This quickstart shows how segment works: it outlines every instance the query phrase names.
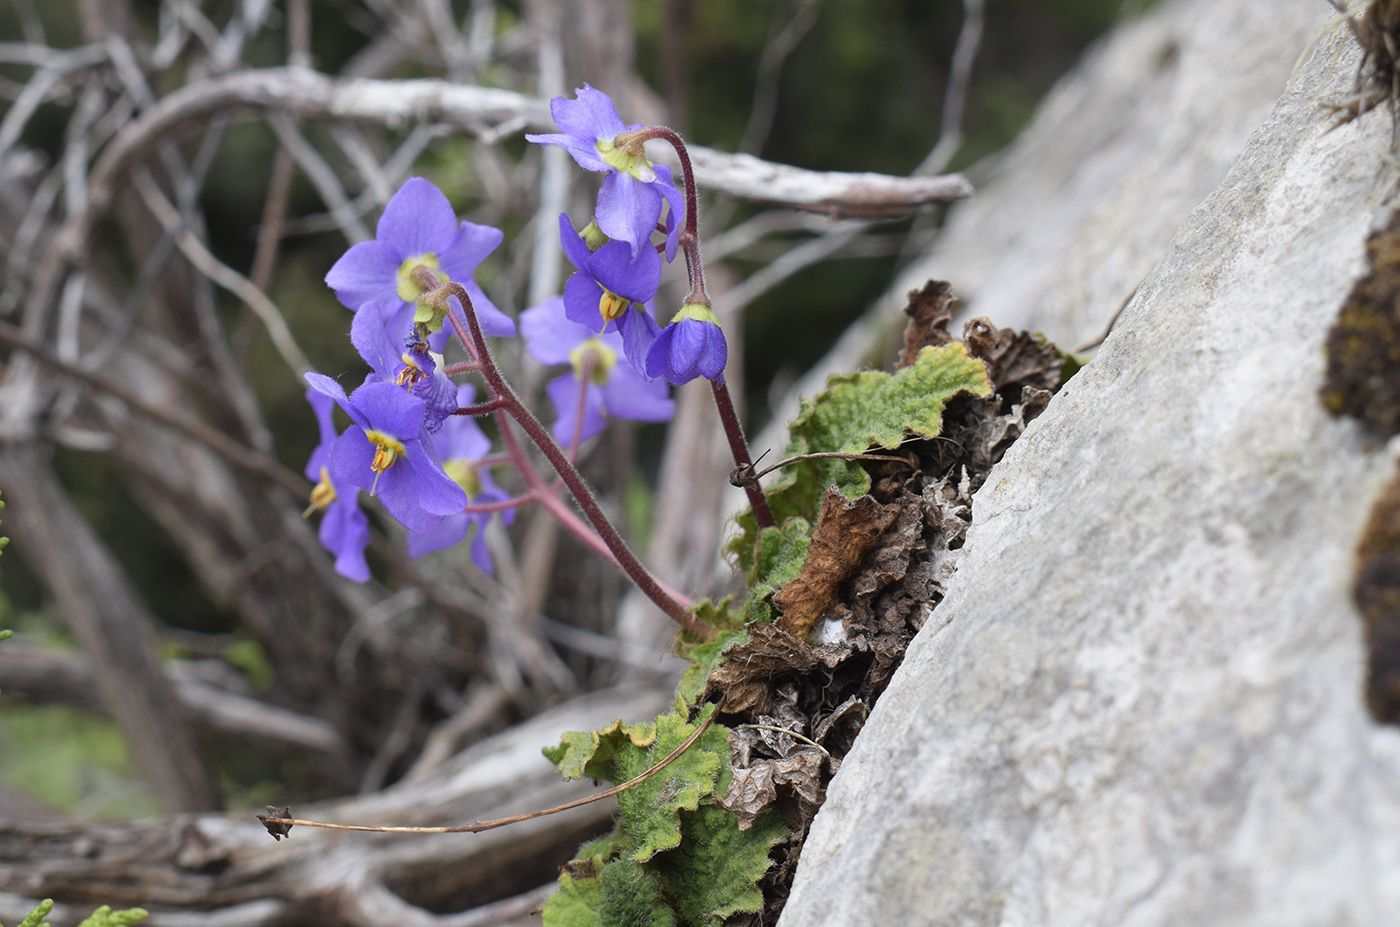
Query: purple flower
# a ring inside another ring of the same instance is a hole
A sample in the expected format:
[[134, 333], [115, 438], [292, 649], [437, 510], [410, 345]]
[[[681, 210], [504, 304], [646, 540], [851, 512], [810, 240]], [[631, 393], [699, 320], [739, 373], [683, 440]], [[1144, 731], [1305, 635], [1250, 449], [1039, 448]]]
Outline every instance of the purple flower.
[[368, 582], [370, 574], [364, 553], [370, 539], [368, 520], [358, 503], [359, 488], [346, 487], [350, 493], [339, 493], [329, 471], [329, 457], [331, 448], [337, 438], [332, 419], [333, 399], [310, 389], [305, 395], [316, 415], [321, 439], [305, 468], [305, 475], [316, 484], [311, 493], [311, 505], [306, 511], [324, 511], [318, 534], [322, 546], [335, 555], [335, 568], [340, 574], [358, 582]]
[[410, 334], [408, 339], [396, 340], [390, 330], [399, 307], [382, 303], [365, 303], [355, 315], [351, 330], [351, 342], [373, 371], [367, 380], [391, 382], [406, 388], [425, 403], [425, 426], [430, 434], [437, 432], [445, 419], [457, 409], [457, 386], [441, 371], [441, 355], [430, 355], [427, 345]]
[[[583, 169], [608, 173], [598, 197], [596, 213], [598, 226], [608, 237], [629, 243], [633, 255], [649, 246], [652, 233], [656, 230], [663, 203], [669, 203], [672, 218], [684, 211], [683, 199], [673, 182], [669, 167], [654, 164], [647, 159], [638, 141], [634, 147], [619, 147], [614, 140], [619, 134], [641, 129], [641, 124], [626, 126], [618, 115], [613, 101], [605, 94], [586, 84], [575, 93], [577, 99], [554, 98], [551, 102], [551, 111], [560, 134], [526, 135], [527, 140], [545, 145], [554, 144], [565, 148]], [[667, 225], [667, 259], [674, 259], [679, 225], [673, 221]]]
[[[623, 336], [613, 332], [597, 335], [589, 327], [568, 319], [565, 301], [557, 296], [521, 313], [521, 329], [529, 354], [544, 364], [570, 364], [573, 369], [549, 383], [546, 390], [557, 411], [552, 433], [562, 446], [571, 444], [576, 427], [582, 442], [602, 431], [607, 416], [637, 421], [666, 421], [675, 412], [664, 381], [648, 381], [617, 355], [623, 348]], [[580, 396], [583, 416], [579, 425]]]
[[330, 474], [337, 482], [357, 486], [379, 497], [390, 514], [411, 531], [428, 532], [438, 527], [444, 516], [460, 513], [466, 502], [465, 492], [445, 473], [424, 425], [425, 407], [423, 401], [393, 383], [368, 380], [348, 398], [338, 383], [322, 375], [309, 373], [304, 376], [313, 389], [334, 399], [355, 423], [333, 443], [329, 456]]
[[515, 323], [496, 308], [471, 278], [479, 263], [502, 242], [503, 233], [495, 228], [457, 220], [447, 197], [427, 180], [411, 177], [387, 203], [377, 225], [377, 239], [354, 244], [333, 266], [324, 279], [344, 305], [357, 312], [365, 303], [380, 302], [394, 310], [388, 328], [400, 341], [412, 327], [413, 306], [425, 288], [415, 276], [415, 267], [424, 267], [441, 283], [451, 280], [462, 284], [469, 293], [485, 334], [507, 337], [515, 335]]
[[[445, 471], [464, 491], [469, 504], [478, 505], [506, 501], [510, 495], [494, 483], [488, 469], [479, 466], [479, 461], [490, 451], [490, 441], [471, 417], [454, 415], [434, 437], [434, 444], [443, 461]], [[437, 528], [428, 532], [410, 532], [407, 543], [409, 554], [415, 558], [458, 544], [474, 531], [471, 544], [471, 559], [484, 573], [493, 574], [493, 566], [485, 535], [491, 512], [460, 512], [447, 516]], [[455, 401], [464, 407], [473, 404], [474, 392], [472, 385], [461, 385]], [[514, 509], [505, 509], [500, 512], [503, 523], [510, 524], [515, 514]]]
[[567, 281], [563, 298], [567, 318], [596, 332], [609, 332], [609, 326], [622, 335], [625, 353], [636, 370], [642, 370], [647, 352], [660, 329], [643, 305], [655, 296], [660, 282], [661, 260], [652, 249], [645, 249], [634, 256], [623, 242], [607, 242], [591, 253], [583, 240], [574, 230], [565, 213], [559, 217], [561, 242], [566, 255], [578, 271]]
[[727, 361], [727, 343], [711, 307], [696, 303], [686, 303], [657, 337], [647, 353], [645, 367], [648, 377], [663, 377], [673, 384], [679, 385], [701, 376], [714, 381], [721, 378]]

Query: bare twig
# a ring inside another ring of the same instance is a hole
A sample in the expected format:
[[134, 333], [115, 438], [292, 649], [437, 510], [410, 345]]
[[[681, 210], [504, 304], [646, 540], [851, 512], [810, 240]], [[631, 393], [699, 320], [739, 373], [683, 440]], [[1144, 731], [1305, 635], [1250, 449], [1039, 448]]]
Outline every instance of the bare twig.
[[753, 102], [748, 123], [739, 145], [739, 151], [759, 156], [771, 128], [777, 105], [779, 78], [783, 64], [816, 22], [821, 0], [797, 0], [797, 6], [785, 25], [773, 33], [759, 57]]
[[269, 806], [269, 814], [255, 815], [279, 841], [293, 825], [347, 831], [426, 834], [478, 833], [566, 811], [611, 797], [642, 783], [662, 771], [698, 741], [719, 714], [717, 708], [713, 708], [702, 724], [663, 760], [641, 774], [623, 783], [585, 797], [551, 808], [493, 820], [476, 822], [467, 825], [432, 827], [345, 825], [288, 817], [284, 808], [282, 815]]
[[192, 264], [213, 281], [239, 297], [263, 322], [274, 345], [288, 366], [299, 375], [314, 369], [296, 342], [281, 312], [264, 293], [247, 279], [215, 258], [191, 231], [180, 229], [179, 216], [148, 174], [137, 171], [134, 178], [137, 190], [165, 229], [176, 234], [180, 250]]
[[983, 0], [964, 0], [964, 19], [954, 51], [942, 109], [939, 138], [934, 148], [913, 172], [915, 176], [933, 175], [944, 171], [963, 144], [963, 120], [972, 69], [980, 45], [984, 22]]

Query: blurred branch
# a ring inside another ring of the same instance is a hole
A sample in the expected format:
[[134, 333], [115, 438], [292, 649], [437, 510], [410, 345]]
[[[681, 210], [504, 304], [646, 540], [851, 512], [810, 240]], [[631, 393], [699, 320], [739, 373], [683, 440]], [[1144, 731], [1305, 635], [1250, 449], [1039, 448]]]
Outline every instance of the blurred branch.
[[759, 57], [754, 96], [748, 123], [738, 147], [740, 152], [756, 155], [760, 154], [770, 132], [776, 111], [780, 76], [783, 64], [816, 22], [821, 0], [797, 0], [797, 6], [786, 24], [772, 34]]
[[939, 139], [934, 148], [913, 172], [914, 176], [926, 176], [943, 172], [963, 143], [963, 120], [973, 64], [980, 46], [984, 22], [984, 0], [964, 0], [964, 19], [954, 51], [942, 109]]
[[[203, 727], [332, 756], [344, 762], [349, 758], [349, 748], [333, 727], [323, 721], [226, 690], [201, 680], [166, 672], [178, 700], [192, 719]], [[15, 641], [0, 649], [0, 678], [4, 678], [6, 695], [46, 704], [60, 704], [90, 712], [106, 711], [99, 695], [91, 659], [81, 654], [47, 650]]]
[[[544, 895], [535, 888], [553, 879], [575, 844], [607, 827], [612, 803], [598, 803], [503, 830], [405, 840], [393, 834], [368, 834], [349, 842], [334, 832], [296, 829], [289, 840], [275, 843], [251, 815], [240, 821], [223, 815], [120, 822], [35, 822], [0, 826], [0, 906], [16, 894], [78, 901], [94, 897], [115, 905], [140, 903], [152, 911], [151, 924], [164, 924], [162, 909], [194, 909], [177, 915], [181, 925], [216, 925], [220, 912], [240, 916], [224, 922], [242, 927], [280, 923], [392, 924], [437, 927], [500, 924], [502, 916], [519, 917], [538, 906]], [[650, 718], [670, 705], [671, 694], [648, 686], [606, 690], [579, 697], [484, 741], [441, 764], [424, 780], [392, 786], [374, 795], [296, 810], [319, 819], [340, 822], [374, 821], [405, 826], [465, 824], [555, 806], [593, 792], [589, 782], [564, 782], [539, 749], [557, 743], [565, 731], [594, 729], [616, 718]], [[461, 911], [464, 899], [504, 899]]]
[[0, 445], [0, 478], [14, 498], [6, 498], [8, 512], [25, 541], [20, 547], [26, 561], [54, 592], [63, 619], [87, 653], [101, 656], [92, 664], [98, 688], [151, 781], [158, 800], [174, 810], [207, 810], [220, 806], [216, 790], [201, 759], [197, 740], [162, 671], [153, 630], [153, 619], [107, 547], [77, 511], [43, 458], [42, 449], [32, 444]]
[[[528, 128], [553, 128], [546, 101], [505, 90], [455, 85], [436, 80], [384, 81], [361, 79], [335, 80], [301, 68], [268, 68], [216, 77], [175, 90], [122, 129], [103, 152], [92, 171], [87, 208], [65, 222], [37, 279], [27, 307], [25, 327], [32, 332], [51, 306], [65, 269], [81, 262], [91, 230], [110, 210], [113, 198], [133, 164], [160, 141], [220, 112], [245, 108], [274, 110], [284, 115], [373, 121], [398, 129], [420, 122], [451, 124], [474, 134], [505, 122], [523, 120]], [[844, 215], [896, 215], [971, 195], [971, 186], [960, 176], [903, 178], [871, 173], [814, 172], [697, 147], [691, 149], [698, 183], [713, 191], [748, 199]]]
[[250, 281], [214, 257], [192, 232], [181, 228], [180, 217], [146, 172], [136, 171], [133, 178], [136, 188], [149, 208], [167, 232], [174, 235], [181, 251], [194, 266], [209, 278], [241, 299], [262, 320], [275, 347], [289, 367], [298, 375], [314, 370], [292, 335], [280, 310], [266, 295]]

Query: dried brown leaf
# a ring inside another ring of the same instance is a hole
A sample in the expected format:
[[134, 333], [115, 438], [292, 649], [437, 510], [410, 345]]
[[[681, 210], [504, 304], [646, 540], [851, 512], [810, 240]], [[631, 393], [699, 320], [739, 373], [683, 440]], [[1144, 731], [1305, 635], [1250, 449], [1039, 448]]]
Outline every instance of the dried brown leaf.
[[747, 642], [726, 651], [726, 662], [711, 673], [707, 684], [710, 694], [723, 697], [722, 710], [728, 714], [754, 710], [760, 714], [769, 713], [776, 703], [775, 694], [779, 680], [808, 672], [814, 664], [814, 657], [803, 641], [776, 625], [751, 627]]
[[900, 509], [896, 506], [883, 506], [868, 495], [852, 501], [834, 489], [828, 489], [801, 573], [774, 595], [773, 601], [782, 613], [775, 624], [798, 638], [804, 638], [830, 604], [839, 585], [858, 570], [863, 559], [895, 519]]
[[914, 363], [923, 347], [929, 346], [940, 347], [953, 340], [947, 328], [952, 316], [952, 310], [956, 302], [951, 293], [951, 286], [948, 282], [930, 280], [922, 289], [909, 291], [904, 312], [910, 319], [906, 326], [904, 334], [904, 345], [896, 364], [896, 369], [910, 366]]
[[[1015, 332], [1010, 329], [998, 329], [987, 320], [979, 317], [965, 323], [964, 338], [969, 354], [982, 360], [987, 364], [989, 377], [998, 393], [1008, 397], [1011, 388], [1028, 386], [1053, 391], [1059, 387], [1063, 362], [1052, 344], [1037, 342], [1036, 338], [1027, 332]], [[1019, 397], [1009, 395], [1013, 401]]]

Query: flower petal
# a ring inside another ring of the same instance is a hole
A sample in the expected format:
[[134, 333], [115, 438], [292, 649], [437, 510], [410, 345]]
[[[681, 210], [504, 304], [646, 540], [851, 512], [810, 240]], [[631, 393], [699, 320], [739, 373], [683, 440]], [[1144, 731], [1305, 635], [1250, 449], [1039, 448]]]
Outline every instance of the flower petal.
[[470, 516], [463, 512], [456, 515], [445, 517], [436, 529], [426, 532], [409, 532], [407, 539], [407, 549], [410, 556], [417, 558], [458, 544], [465, 538], [470, 524]]
[[640, 181], [628, 174], [615, 171], [604, 180], [597, 201], [596, 220], [599, 227], [609, 238], [629, 242], [634, 256], [644, 247], [650, 247], [650, 236], [654, 231], [661, 212], [662, 196], [653, 188], [654, 184]]
[[352, 322], [350, 337], [352, 344], [377, 375], [392, 380], [405, 365], [401, 357], [403, 349], [402, 340], [393, 338], [386, 329], [386, 323], [397, 316], [402, 304], [397, 299], [392, 303], [376, 302], [366, 303], [358, 309]]
[[675, 187], [670, 169], [664, 165], [655, 165], [654, 169], [658, 179], [652, 184], [661, 194], [668, 205], [666, 224], [667, 235], [666, 240], [666, 262], [673, 261], [677, 252], [679, 232], [683, 224], [685, 209], [685, 196]]
[[572, 225], [566, 213], [561, 213], [559, 217], [561, 247], [576, 270], [584, 271], [591, 255], [588, 246]]
[[647, 354], [660, 332], [660, 328], [647, 309], [634, 307], [617, 319], [617, 327], [621, 335], [624, 353], [629, 364], [642, 377], [647, 380], [653, 379], [645, 373]]
[[410, 456], [399, 461], [379, 475], [375, 493], [389, 514], [410, 531], [426, 532], [437, 528], [441, 523], [445, 513], [427, 511], [421, 503], [425, 493], [417, 472], [409, 465], [414, 454], [410, 451]]
[[406, 181], [387, 203], [378, 223], [376, 237], [379, 242], [398, 253], [400, 262], [405, 258], [418, 256], [431, 251], [439, 256], [453, 244], [458, 230], [458, 222], [452, 207], [446, 196], [434, 185], [425, 179], [415, 177]]
[[354, 310], [368, 302], [397, 300], [397, 273], [404, 256], [382, 242], [374, 240], [356, 243], [340, 257], [325, 276], [325, 281], [336, 293], [338, 299], [348, 308]]
[[695, 367], [705, 348], [707, 339], [703, 324], [690, 319], [684, 319], [668, 327], [675, 329], [668, 353], [667, 364], [672, 374], [692, 379], [695, 375]]
[[563, 299], [567, 318], [574, 323], [586, 328], [593, 332], [601, 331], [606, 325], [599, 308], [602, 291], [601, 286], [585, 272], [579, 272], [571, 276], [566, 283]]
[[581, 168], [592, 171], [607, 171], [612, 169], [598, 154], [595, 141], [586, 140], [565, 134], [526, 134], [525, 140], [544, 145], [556, 145], [566, 150]]
[[[593, 335], [593, 331], [588, 326], [574, 321], [568, 317], [564, 298], [555, 296], [520, 314], [520, 327], [527, 351], [535, 360], [547, 365], [570, 363], [569, 353], [579, 344]], [[598, 315], [595, 296], [593, 312]]]
[[359, 410], [367, 421], [366, 430], [374, 430], [383, 432], [404, 443], [416, 439], [423, 424], [426, 411], [424, 402], [406, 391], [393, 382], [365, 382], [350, 397], [350, 403]]
[[627, 364], [619, 364], [614, 367], [607, 383], [601, 388], [603, 405], [608, 415], [617, 418], [635, 421], [655, 422], [668, 421], [676, 410], [674, 400], [670, 398], [667, 382], [663, 378], [649, 381]]
[[610, 241], [592, 254], [588, 264], [588, 271], [600, 285], [612, 292], [639, 303], [645, 303], [654, 297], [659, 287], [662, 265], [661, 258], [649, 244], [637, 252], [623, 241]]
[[355, 489], [330, 505], [322, 519], [318, 534], [322, 547], [336, 555], [335, 569], [342, 575], [357, 582], [367, 582], [371, 577], [364, 553], [370, 539], [370, 532], [367, 517], [358, 504], [359, 490]]
[[494, 567], [486, 537], [486, 522], [478, 520], [476, 524], [476, 532], [471, 544], [471, 558], [474, 564], [484, 573], [488, 575], [494, 575]]
[[406, 462], [417, 484], [415, 504], [424, 510], [435, 515], [450, 515], [461, 511], [468, 501], [464, 490], [445, 473], [430, 440], [424, 440], [425, 436], [421, 436], [418, 440], [408, 446]]
[[373, 427], [368, 425], [364, 413], [357, 409], [346, 395], [339, 383], [324, 375], [311, 372], [303, 375], [307, 383], [317, 392], [330, 398], [338, 404], [355, 422], [363, 427]]
[[463, 220], [450, 244], [438, 253], [439, 263], [438, 269], [452, 280], [462, 282], [470, 279], [481, 262], [502, 243], [504, 235], [500, 229]]
[[304, 470], [305, 477], [314, 483], [320, 482], [320, 471], [323, 466], [327, 466], [330, 448], [338, 437], [334, 427], [332, 412], [335, 402], [330, 396], [313, 389], [307, 391], [305, 395], [308, 402], [312, 407], [317, 421], [320, 438], [318, 445], [313, 451]]
[[[573, 441], [575, 428], [578, 421], [579, 391], [583, 385], [571, 371], [553, 380], [547, 385], [546, 390], [556, 410], [556, 420], [552, 428], [553, 435], [562, 447], [568, 448]], [[600, 433], [605, 426], [601, 391], [589, 384], [584, 400], [583, 417], [579, 440], [585, 441]]]
[[576, 100], [569, 100], [561, 97], [551, 100], [551, 113], [560, 132], [579, 138], [594, 141], [613, 138], [618, 134], [636, 126], [630, 127], [623, 123], [611, 98], [606, 94], [585, 83], [583, 87], [576, 90]]
[[706, 336], [701, 355], [696, 362], [696, 368], [705, 379], [716, 380], [722, 376], [727, 362], [727, 341], [722, 330], [716, 325], [708, 323], [696, 323], [705, 326]]

